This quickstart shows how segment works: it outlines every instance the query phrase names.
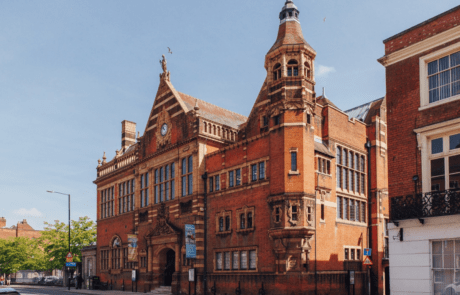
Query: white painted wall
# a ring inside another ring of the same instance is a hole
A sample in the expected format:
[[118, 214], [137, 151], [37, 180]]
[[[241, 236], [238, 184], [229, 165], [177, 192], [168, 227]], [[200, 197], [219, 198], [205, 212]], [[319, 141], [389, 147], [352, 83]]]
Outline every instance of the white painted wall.
[[[432, 217], [424, 219], [425, 223], [422, 225], [417, 219], [411, 220], [400, 221], [398, 228], [392, 223], [389, 224], [389, 252], [390, 274], [390, 289], [392, 295], [413, 294], [433, 294], [431, 263], [431, 240], [460, 238], [460, 215], [452, 215], [454, 216]], [[403, 228], [403, 235], [404, 241], [395, 240], [392, 238], [397, 236], [400, 228]]]

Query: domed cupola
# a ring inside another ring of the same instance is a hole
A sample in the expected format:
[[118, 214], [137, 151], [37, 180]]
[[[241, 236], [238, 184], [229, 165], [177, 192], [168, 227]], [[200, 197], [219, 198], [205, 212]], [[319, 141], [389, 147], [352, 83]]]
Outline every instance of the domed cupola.
[[287, 0], [281, 12], [280, 11], [280, 16], [279, 16], [281, 23], [288, 21], [295, 21], [299, 22], [299, 21], [298, 17], [300, 13], [296, 6], [295, 5], [292, 0]]

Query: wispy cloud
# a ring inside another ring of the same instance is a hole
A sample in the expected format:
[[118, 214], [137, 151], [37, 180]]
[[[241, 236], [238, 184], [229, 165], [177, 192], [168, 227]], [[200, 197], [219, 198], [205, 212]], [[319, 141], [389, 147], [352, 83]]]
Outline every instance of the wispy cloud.
[[316, 70], [315, 76], [318, 77], [326, 77], [331, 73], [335, 73], [336, 71], [337, 70], [333, 67], [330, 67], [321, 65], [317, 65]]
[[14, 214], [26, 217], [42, 217], [43, 215], [40, 211], [35, 208], [29, 209], [22, 208], [14, 211], [13, 212]]

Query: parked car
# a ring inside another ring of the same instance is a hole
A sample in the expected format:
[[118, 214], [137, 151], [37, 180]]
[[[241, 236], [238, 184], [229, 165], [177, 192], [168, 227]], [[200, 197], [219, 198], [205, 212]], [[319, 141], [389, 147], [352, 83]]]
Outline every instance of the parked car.
[[0, 288], [0, 294], [2, 295], [9, 294], [13, 295], [20, 294], [18, 291], [13, 288]]

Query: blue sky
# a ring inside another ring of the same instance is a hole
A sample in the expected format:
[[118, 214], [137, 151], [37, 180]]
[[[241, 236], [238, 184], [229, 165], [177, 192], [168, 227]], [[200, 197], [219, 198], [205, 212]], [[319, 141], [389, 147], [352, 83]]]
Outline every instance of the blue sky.
[[[111, 1], [29, 1], [0, 1], [0, 121], [3, 133], [0, 149], [0, 215], [7, 218], [8, 227], [25, 218], [35, 229], [41, 229], [44, 221], [67, 220], [67, 200], [65, 196], [46, 193], [46, 189], [72, 194], [72, 220], [82, 216], [96, 217], [96, 186], [91, 182], [95, 179], [97, 161], [106, 150], [109, 160], [121, 146], [121, 120], [135, 121], [142, 135], [158, 86], [161, 54], [166, 55], [173, 85], [180, 91], [247, 116], [265, 78], [264, 57], [275, 41], [279, 24], [278, 16], [285, 0], [248, 1], [193, 1], [187, 0]], [[458, 0], [429, 1], [425, 0], [353, 0], [349, 1], [329, 0], [317, 1], [297, 0], [304, 37], [317, 52], [316, 65], [316, 91], [320, 95], [322, 87], [326, 87], [326, 95], [339, 107], [345, 110], [386, 95], [384, 69], [376, 60], [385, 53], [382, 40], [458, 5]], [[167, 54], [167, 47], [172, 48], [173, 54]]]

